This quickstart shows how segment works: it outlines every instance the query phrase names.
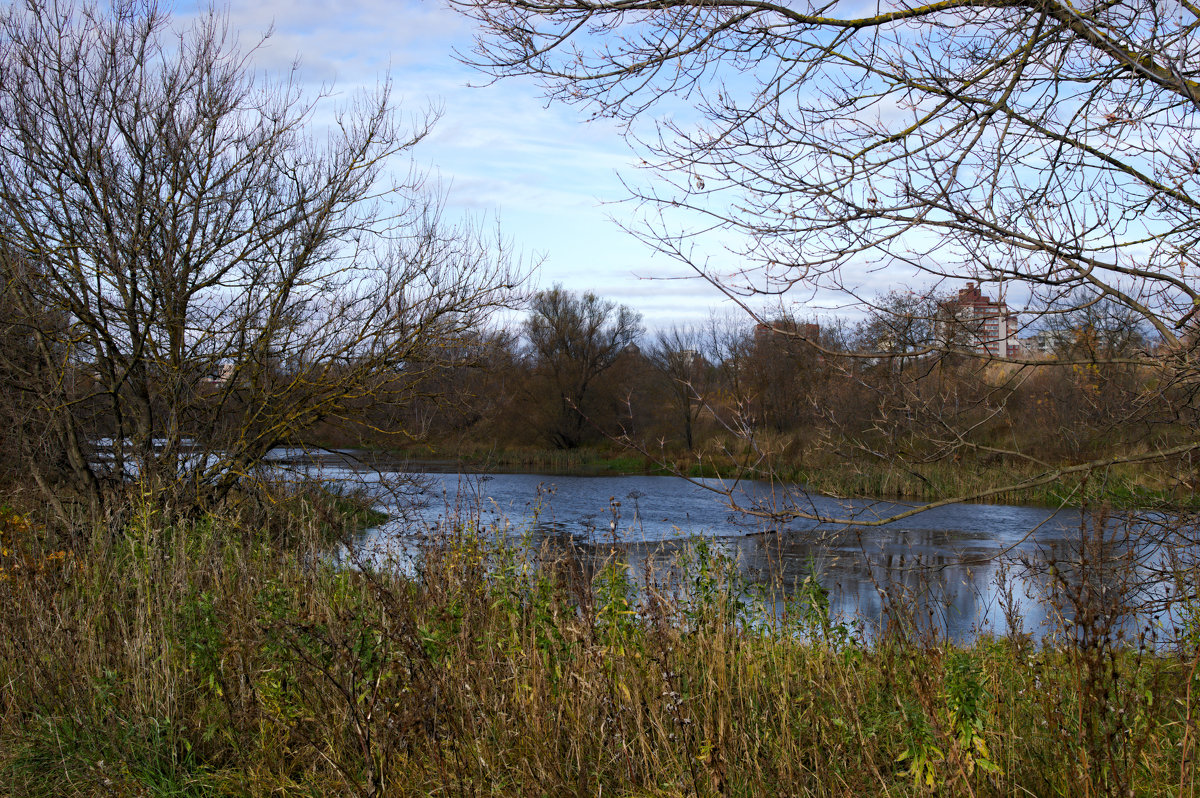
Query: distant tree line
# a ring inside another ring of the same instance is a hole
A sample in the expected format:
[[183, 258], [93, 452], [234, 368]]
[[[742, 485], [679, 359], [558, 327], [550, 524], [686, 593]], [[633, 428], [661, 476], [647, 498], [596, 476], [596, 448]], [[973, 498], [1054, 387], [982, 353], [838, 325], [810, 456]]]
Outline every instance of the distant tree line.
[[[448, 454], [498, 447], [539, 447], [561, 449], [624, 443], [667, 456], [758, 446], [783, 447], [795, 461], [836, 454], [885, 460], [897, 453], [925, 462], [1015, 447], [1030, 457], [1070, 461], [1097, 457], [1119, 445], [1160, 445], [1177, 432], [1177, 420], [1161, 412], [1165, 404], [1143, 402], [1158, 377], [1150, 354], [1154, 342], [1113, 303], [1102, 300], [1089, 304], [1073, 296], [1069, 313], [1039, 312], [1039, 329], [1050, 338], [1053, 351], [1039, 362], [1016, 363], [956, 354], [937, 344], [939, 308], [945, 297], [893, 291], [872, 301], [877, 310], [856, 322], [765, 313], [757, 324], [740, 313], [712, 316], [701, 324], [675, 325], [648, 335], [635, 311], [590, 293], [580, 294], [556, 287], [533, 296], [527, 319], [517, 327], [476, 334], [463, 341], [458, 365], [439, 368], [430, 398], [392, 407], [380, 404], [371, 409], [372, 429], [421, 429]], [[378, 441], [366, 429], [361, 440], [344, 442]]]

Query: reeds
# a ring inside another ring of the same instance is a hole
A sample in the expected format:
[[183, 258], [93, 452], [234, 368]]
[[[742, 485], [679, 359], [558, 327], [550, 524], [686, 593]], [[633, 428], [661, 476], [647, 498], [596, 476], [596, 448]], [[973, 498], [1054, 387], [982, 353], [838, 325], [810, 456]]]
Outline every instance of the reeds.
[[98, 534], [84, 546], [62, 553], [32, 525], [5, 515], [0, 611], [0, 792], [16, 795], [911, 795], [1191, 795], [1194, 790], [1196, 650], [1141, 645], [1115, 635], [1112, 611], [1132, 596], [1096, 564], [1106, 556], [1101, 543], [1063, 554], [1046, 576], [1047, 600], [1090, 623], [1084, 632], [1051, 636], [1041, 645], [1019, 635], [958, 645], [944, 640], [898, 595], [888, 609], [897, 620], [866, 638], [859, 625], [830, 616], [824, 590], [814, 577], [781, 595], [760, 595], [738, 580], [735, 568], [701, 545], [662, 572], [632, 575], [618, 557], [596, 564], [526, 548], [466, 523], [427, 542], [414, 577], [379, 561], [350, 566], [326, 555], [318, 518], [295, 524], [285, 542], [234, 515], [181, 525], [163, 523], [147, 501], [120, 537]]

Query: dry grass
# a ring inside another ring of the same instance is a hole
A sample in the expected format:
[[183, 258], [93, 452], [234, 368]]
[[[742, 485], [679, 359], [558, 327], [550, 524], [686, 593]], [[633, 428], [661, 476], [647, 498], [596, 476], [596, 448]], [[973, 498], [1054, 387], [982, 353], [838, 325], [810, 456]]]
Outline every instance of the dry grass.
[[[679, 581], [637, 591], [619, 561], [592, 571], [461, 529], [427, 547], [418, 576], [336, 565], [324, 555], [316, 522], [294, 528], [286, 546], [231, 516], [178, 527], [164, 524], [146, 502], [119, 539], [98, 535], [84, 547], [61, 554], [19, 516], [5, 515], [0, 630], [0, 792], [16, 795], [868, 795], [1191, 795], [1194, 791], [1196, 658], [1115, 639], [1100, 612], [1088, 632], [1039, 647], [1017, 637], [957, 647], [921, 630], [897, 602], [889, 631], [867, 642], [828, 616], [823, 590], [811, 579], [792, 592], [780, 611], [743, 588], [721, 561], [699, 547], [683, 565]], [[1058, 571], [1051, 601], [1101, 601], [1082, 558], [1075, 572]]]

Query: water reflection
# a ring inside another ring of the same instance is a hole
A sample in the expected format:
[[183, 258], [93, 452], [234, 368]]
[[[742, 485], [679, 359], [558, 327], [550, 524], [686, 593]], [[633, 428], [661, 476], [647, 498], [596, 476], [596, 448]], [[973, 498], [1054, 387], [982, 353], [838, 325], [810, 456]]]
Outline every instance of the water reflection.
[[[1018, 629], [1039, 636], [1046, 627], [1046, 613], [1034, 585], [1015, 575], [1010, 560], [1000, 556], [1000, 549], [977, 540], [962, 540], [948, 530], [912, 529], [882, 533], [877, 529], [852, 528], [816, 536], [809, 531], [766, 532], [734, 537], [703, 538], [710, 553], [726, 558], [754, 595], [782, 612], [784, 599], [812, 575], [827, 591], [834, 622], [865, 621], [864, 633], [872, 637], [884, 624], [897, 622], [896, 610], [904, 607], [921, 616], [906, 619], [920, 633], [962, 640], [984, 631], [1006, 635], [1010, 630], [1003, 606], [1002, 586], [1012, 590], [1019, 607]], [[550, 552], [568, 555], [589, 581], [600, 566], [614, 558], [626, 564], [635, 582], [677, 583], [682, 577], [676, 564], [696, 542], [690, 539], [602, 542], [572, 537], [557, 526], [546, 525], [529, 541], [547, 545]], [[997, 577], [1009, 564], [1003, 581]]]
[[[829, 591], [830, 610], [835, 619], [860, 621], [869, 636], [885, 625], [903, 623], [919, 632], [963, 641], [983, 632], [1006, 634], [1016, 630], [1039, 638], [1054, 629], [1074, 635], [1081, 626], [1068, 623], [1082, 611], [1080, 600], [1105, 601], [1115, 614], [1105, 633], [1133, 638], [1149, 622], [1163, 628], [1191, 622], [1171, 611], [1160, 580], [1148, 589], [1146, 577], [1183, 566], [1165, 562], [1162, 548], [1153, 544], [1166, 519], [1090, 519], [1077, 510], [999, 505], [949, 505], [882, 526], [837, 526], [803, 519], [775, 527], [730, 512], [713, 489], [726, 488], [715, 481], [692, 482], [667, 476], [571, 477], [528, 474], [424, 474], [421, 480], [401, 479], [407, 493], [395, 495], [388, 483], [409, 473], [403, 469], [368, 471], [335, 459], [318, 464], [327, 479], [349, 481], [372, 492], [394, 519], [365, 535], [358, 545], [363, 556], [388, 557], [394, 563], [411, 563], [419, 552], [419, 535], [446, 523], [466, 522], [518, 540], [589, 582], [599, 566], [613, 558], [623, 561], [636, 581], [679, 579], [674, 562], [698, 538], [735, 567], [738, 577], [767, 602], [778, 604], [811, 574]], [[817, 516], [855, 517], [865, 523], [909, 508], [897, 502], [845, 501], [814, 495], [801, 497], [793, 490], [787, 501], [805, 501]], [[780, 486], [745, 482], [736, 485], [740, 502], [752, 502], [780, 492]], [[1108, 544], [1091, 552], [1080, 549], [1081, 529]], [[1126, 609], [1152, 606], [1152, 618], [1134, 618]], [[1195, 546], [1170, 552], [1191, 564]], [[425, 499], [415, 512], [411, 510], [415, 492]], [[1124, 603], [1111, 600], [1119, 593], [1128, 598]]]

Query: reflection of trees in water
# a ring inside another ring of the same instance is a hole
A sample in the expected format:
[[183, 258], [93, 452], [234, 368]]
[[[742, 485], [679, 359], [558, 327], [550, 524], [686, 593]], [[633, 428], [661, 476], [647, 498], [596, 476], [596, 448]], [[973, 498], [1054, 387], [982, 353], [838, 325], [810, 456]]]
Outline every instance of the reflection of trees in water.
[[755, 536], [751, 545], [738, 547], [741, 560], [785, 590], [791, 590], [813, 571], [830, 594], [832, 609], [845, 617], [856, 617], [879, 629], [887, 627], [958, 637], [968, 634], [988, 616], [990, 576], [994, 566], [988, 560], [997, 552], [995, 543], [962, 539], [943, 530], [909, 530], [848, 529], [821, 541], [795, 536]]
[[1020, 558], [1026, 581], [1033, 585], [1047, 611], [1052, 633], [1072, 641], [1076, 646], [1096, 648], [1130, 644], [1155, 646], [1178, 643], [1195, 632], [1196, 578], [1200, 564], [1196, 518], [1187, 514], [1132, 514], [1112, 515], [1104, 508], [1083, 518], [1074, 536], [1048, 541], [1035, 554]]
[[[814, 575], [829, 593], [830, 609], [837, 618], [858, 620], [870, 636], [884, 631], [924, 637], [963, 639], [985, 631], [1002, 635], [1016, 631], [1036, 636], [1098, 634], [1129, 642], [1155, 624], [1168, 627], [1172, 640], [1184, 622], [1172, 616], [1172, 578], [1178, 583], [1179, 563], [1188, 554], [1192, 574], [1200, 573], [1195, 543], [1167, 546], [1161, 523], [1156, 535], [1149, 535], [1145, 520], [1089, 519], [1080, 529], [1009, 551], [996, 541], [929, 529], [848, 529], [817, 537], [809, 533], [770, 533], [708, 540], [709, 551], [727, 559], [742, 585], [779, 613], [807, 576]], [[688, 577], [679, 564], [691, 543], [687, 540], [657, 542], [601, 543], [573, 536], [563, 525], [545, 524], [538, 540], [558, 570], [578, 585], [589, 585], [601, 567], [613, 557], [626, 565], [631, 578], [642, 589], [648, 584], [658, 591], [686, 591]]]
[[[770, 531], [738, 536], [728, 534], [706, 538], [710, 553], [727, 558], [733, 575], [759, 600], [782, 614], [786, 601], [811, 573], [829, 593], [830, 612], [843, 619], [856, 618], [870, 635], [884, 629], [965, 640], [982, 630], [1002, 634], [1016, 630], [1039, 637], [1078, 629], [1074, 619], [1082, 614], [1091, 622], [1112, 618], [1111, 633], [1133, 635], [1134, 621], [1160, 624], [1160, 641], [1200, 626], [1191, 609], [1200, 594], [1200, 565], [1195, 519], [1176, 514], [1122, 518], [1001, 506], [959, 506], [921, 516], [928, 528], [874, 527]], [[498, 485], [506, 476], [463, 482], [456, 476], [457, 493], [444, 481], [437, 493], [476, 508], [484, 496], [505, 497], [488, 512], [471, 515], [475, 528], [490, 529], [498, 522], [501, 536], [526, 547], [536, 562], [585, 602], [600, 567], [614, 557], [626, 565], [634, 584], [676, 594], [688, 588], [678, 560], [690, 544], [687, 538], [645, 542], [643, 536], [657, 537], [683, 494], [623, 491], [621, 505], [588, 503], [587, 498], [615, 491], [609, 481], [588, 482], [585, 496], [575, 484], [552, 510], [548, 496], [518, 505], [511, 495], [522, 491]], [[506, 509], [516, 514], [511, 523], [502, 516]]]
[[[812, 574], [829, 593], [831, 613], [843, 618], [856, 618], [869, 624], [873, 631], [898, 624], [927, 633], [958, 638], [969, 635], [998, 610], [994, 611], [993, 564], [989, 559], [997, 550], [983, 541], [952, 541], [953, 536], [939, 530], [869, 531], [851, 529], [817, 538], [803, 534], [761, 534], [738, 538], [717, 538], [707, 542], [712, 553], [728, 559], [739, 579], [769, 606], [781, 611], [784, 601]], [[575, 578], [588, 583], [611, 557], [623, 562], [640, 588], [649, 584], [659, 591], [684, 591], [688, 575], [679, 564], [692, 543], [686, 540], [646, 543], [599, 543], [573, 538], [562, 526], [546, 525], [539, 540], [556, 553], [555, 568], [570, 568]]]

